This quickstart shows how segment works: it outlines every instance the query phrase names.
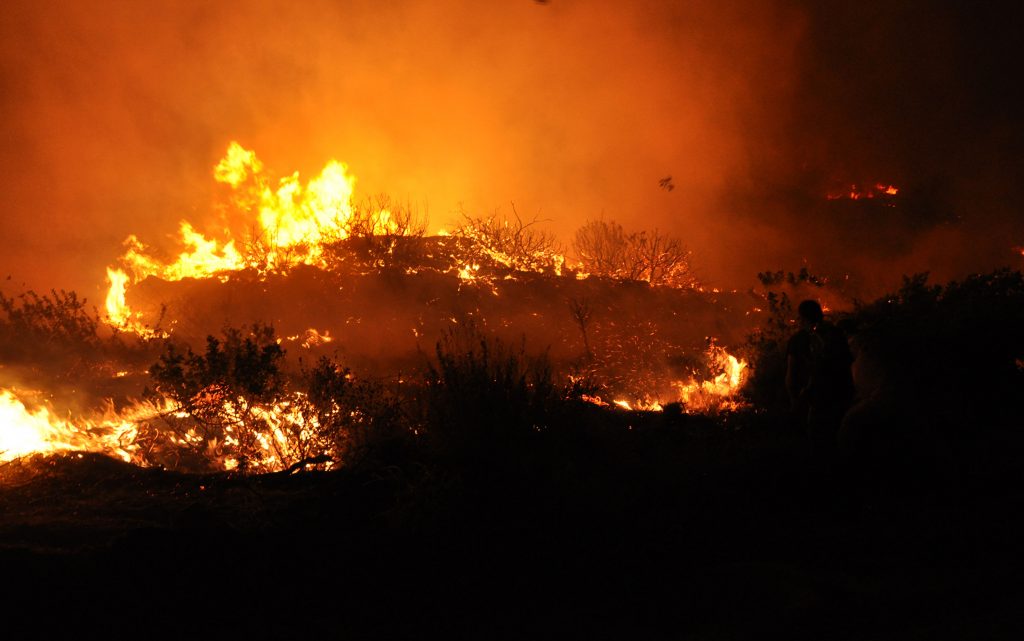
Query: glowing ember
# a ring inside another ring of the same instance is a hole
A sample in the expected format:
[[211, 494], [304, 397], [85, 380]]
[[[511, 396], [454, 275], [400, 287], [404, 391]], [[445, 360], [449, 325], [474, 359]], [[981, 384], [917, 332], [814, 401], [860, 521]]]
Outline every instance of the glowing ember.
[[712, 372], [718, 372], [713, 378], [702, 380], [692, 378], [686, 381], [675, 381], [671, 383], [675, 398], [665, 401], [648, 398], [627, 400], [617, 399], [608, 404], [600, 396], [582, 395], [581, 400], [603, 407], [618, 407], [625, 410], [659, 412], [664, 410], [664, 404], [671, 402], [679, 402], [688, 413], [712, 413], [720, 411], [733, 411], [741, 408], [742, 404], [737, 396], [746, 378], [747, 368], [746, 362], [730, 354], [723, 348], [712, 342], [706, 353], [705, 357]]
[[466, 265], [459, 270], [459, 278], [465, 281], [477, 280], [477, 274], [480, 269], [480, 264], [474, 264], [472, 265]]
[[647, 401], [639, 400], [631, 403], [625, 400], [614, 400], [613, 404], [623, 409], [631, 411], [641, 411], [658, 412], [663, 411], [662, 405], [657, 401]]
[[329, 343], [335, 340], [330, 335], [329, 331], [325, 330], [322, 334], [315, 329], [311, 328], [305, 331], [304, 335], [304, 339], [300, 346], [307, 349]]
[[856, 184], [850, 185], [848, 189], [831, 192], [826, 196], [830, 200], [836, 200], [847, 199], [851, 200], [872, 199], [878, 197], [892, 197], [897, 195], [900, 190], [896, 186], [889, 184], [877, 183], [872, 187], [862, 187]]
[[678, 393], [678, 400], [690, 411], [708, 412], [718, 410], [730, 410], [739, 408], [739, 402], [734, 398], [745, 380], [747, 364], [713, 343], [709, 348], [707, 355], [713, 370], [721, 372], [710, 380], [700, 380], [678, 381], [673, 384]]

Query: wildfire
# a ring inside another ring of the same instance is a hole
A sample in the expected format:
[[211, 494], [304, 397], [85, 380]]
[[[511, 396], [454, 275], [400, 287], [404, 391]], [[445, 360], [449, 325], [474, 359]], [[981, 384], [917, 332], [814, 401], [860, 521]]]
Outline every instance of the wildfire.
[[[142, 451], [141, 425], [165, 419], [187, 421], [187, 415], [173, 409], [169, 401], [157, 404], [142, 401], [118, 412], [111, 408], [94, 418], [64, 419], [45, 406], [30, 410], [15, 391], [0, 388], [0, 463], [31, 455], [45, 455], [70, 452], [93, 452], [116, 456], [127, 462], [143, 465], [148, 464]], [[290, 463], [305, 457], [317, 428], [315, 420], [306, 418], [299, 408], [305, 397], [301, 394], [296, 394], [272, 406], [249, 408], [250, 416], [262, 427], [248, 430], [256, 445], [255, 452], [249, 451], [247, 463], [253, 470], [271, 471], [282, 469]], [[205, 458], [224, 470], [239, 468], [239, 459], [235, 453], [240, 443], [239, 431], [229, 426], [224, 439], [206, 438], [192, 427], [179, 435], [171, 431], [165, 433], [167, 447], [202, 452]], [[224, 400], [223, 407], [225, 416], [242, 425], [244, 412], [232, 400]], [[326, 467], [330, 467], [330, 461], [324, 458]], [[157, 446], [149, 442], [146, 447]]]
[[707, 412], [717, 410], [731, 410], [739, 408], [739, 404], [735, 397], [745, 379], [748, 363], [730, 354], [723, 347], [713, 344], [709, 348], [707, 355], [713, 370], [721, 372], [712, 379], [702, 380], [676, 381], [673, 385], [678, 393], [679, 401], [691, 411]]
[[[171, 282], [191, 278], [227, 277], [230, 273], [250, 268], [260, 271], [285, 269], [298, 264], [322, 266], [325, 243], [345, 239], [350, 235], [354, 209], [352, 202], [355, 182], [346, 165], [335, 160], [329, 161], [319, 174], [303, 184], [297, 172], [274, 183], [263, 172], [263, 166], [253, 151], [244, 149], [238, 142], [232, 142], [213, 172], [214, 179], [230, 188], [232, 207], [252, 219], [256, 231], [248, 241], [249, 249], [244, 256], [237, 248], [235, 239], [218, 240], [206, 237], [187, 221], [181, 221], [179, 229], [179, 242], [184, 249], [171, 261], [162, 261], [134, 235], [127, 237], [119, 265], [108, 267], [107, 274], [109, 288], [106, 300], [106, 311], [111, 323], [121, 328], [145, 333], [126, 303], [126, 294], [129, 287], [152, 275]], [[373, 211], [370, 233], [388, 233], [396, 230], [388, 210]]]
[[851, 184], [848, 189], [844, 189], [832, 192], [826, 195], [829, 200], [837, 200], [846, 199], [851, 200], [872, 199], [878, 197], [882, 198], [896, 196], [900, 190], [895, 185], [881, 183], [877, 183], [872, 187], [863, 187], [857, 184]]
[[63, 419], [55, 415], [45, 406], [29, 410], [13, 391], [0, 388], [0, 450], [0, 462], [6, 462], [25, 455], [78, 451], [101, 452], [118, 456], [127, 462], [135, 461], [137, 426], [139, 422], [158, 416], [163, 409], [150, 404], [142, 403], [120, 412], [114, 412], [111, 408], [104, 416], [94, 420], [75, 421]]
[[633, 411], [645, 411], [658, 412], [663, 411], [662, 405], [657, 401], [649, 401], [640, 400], [630, 403], [629, 401], [620, 399], [613, 401], [614, 405], [626, 410]]
[[301, 345], [304, 348], [308, 349], [332, 342], [334, 339], [330, 334], [329, 330], [326, 330], [322, 333], [313, 328], [310, 328], [305, 331]]
[[617, 407], [630, 411], [646, 411], [659, 412], [664, 410], [664, 404], [671, 402], [680, 403], [689, 413], [712, 413], [720, 411], [734, 411], [743, 406], [737, 395], [746, 378], [748, 364], [743, 360], [731, 355], [723, 348], [712, 342], [705, 355], [710, 370], [718, 373], [711, 379], [700, 379], [693, 377], [685, 381], [679, 380], [672, 382], [671, 386], [674, 391], [672, 400], [646, 398], [629, 400], [625, 399], [616, 399], [609, 404], [599, 396], [583, 395], [582, 400], [604, 407]]
[[[127, 296], [132, 286], [151, 276], [168, 281], [216, 278], [224, 282], [244, 269], [261, 276], [303, 265], [329, 269], [326, 253], [332, 244], [347, 239], [404, 234], [404, 228], [386, 208], [358, 208], [353, 205], [355, 180], [345, 164], [331, 159], [318, 174], [304, 183], [297, 172], [273, 181], [254, 152], [233, 141], [212, 172], [214, 179], [228, 190], [231, 212], [244, 215], [251, 233], [240, 243], [226, 227], [217, 237], [207, 236], [188, 220], [180, 222], [177, 233], [178, 249], [169, 256], [151, 248], [132, 234], [125, 239], [123, 256], [106, 270], [107, 290], [105, 306], [110, 325], [149, 339], [168, 336], [143, 324], [141, 314], [130, 309]], [[91, 417], [63, 418], [46, 405], [26, 402], [26, 395], [0, 387], [0, 462], [32, 454], [84, 451], [107, 453], [137, 464], [161, 464], [152, 456], [166, 446], [199, 453], [218, 468], [268, 471], [286, 468], [318, 451], [329, 460], [335, 453], [317, 440], [320, 429], [304, 395], [296, 393], [271, 406], [251, 407], [241, 399], [222, 397], [212, 386], [201, 393], [203, 400], [211, 396], [225, 422], [212, 431], [201, 419], [177, 410], [170, 400], [136, 403], [123, 410], [109, 409]], [[498, 296], [498, 280], [514, 278], [525, 271], [583, 280], [590, 275], [569, 265], [540, 235], [535, 235], [516, 214], [515, 219], [474, 219], [454, 232], [440, 231], [442, 254], [433, 266], [421, 267], [458, 277], [460, 285], [487, 286]], [[636, 411], [663, 411], [663, 404], [678, 403], [691, 413], [738, 408], [737, 396], [747, 364], [712, 344], [705, 357], [713, 378], [663, 383], [662, 392], [672, 389], [671, 397], [616, 398], [609, 403], [596, 396], [583, 399], [601, 406]], [[334, 341], [329, 331], [311, 328], [284, 338], [308, 350]], [[899, 190], [892, 186], [876, 185], [878, 194], [895, 195]], [[860, 191], [853, 187], [850, 198], [873, 197], [874, 191]], [[113, 377], [125, 377], [128, 371], [117, 371]], [[361, 419], [354, 412], [349, 418], [358, 423]]]

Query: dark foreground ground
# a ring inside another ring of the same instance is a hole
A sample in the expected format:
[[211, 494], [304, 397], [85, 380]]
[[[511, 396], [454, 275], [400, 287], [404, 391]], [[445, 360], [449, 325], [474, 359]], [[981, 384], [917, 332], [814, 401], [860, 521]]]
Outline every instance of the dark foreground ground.
[[52, 638], [98, 633], [98, 637], [259, 638], [425, 638], [522, 639], [544, 638], [729, 639], [791, 638], [848, 639], [1020, 638], [1024, 630], [1024, 494], [1021, 434], [999, 432], [957, 441], [939, 457], [869, 473], [821, 464], [779, 421], [762, 415], [696, 418], [587, 410], [574, 429], [538, 434], [531, 443], [462, 462], [397, 457], [396, 463], [338, 472], [255, 477], [195, 476], [135, 468], [102, 457], [80, 456], [10, 463], [0, 469], [0, 607], [5, 638]]

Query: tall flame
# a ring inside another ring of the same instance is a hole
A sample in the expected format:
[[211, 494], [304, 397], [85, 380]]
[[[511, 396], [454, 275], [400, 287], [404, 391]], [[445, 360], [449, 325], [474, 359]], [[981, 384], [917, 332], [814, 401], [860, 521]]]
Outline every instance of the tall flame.
[[[179, 242], [184, 249], [170, 262], [160, 260], [134, 235], [128, 237], [118, 266], [108, 267], [107, 274], [109, 288], [106, 300], [106, 312], [112, 324], [127, 329], [141, 332], [141, 327], [133, 321], [138, 317], [128, 307], [126, 294], [129, 287], [151, 276], [173, 281], [189, 278], [219, 277], [251, 267], [262, 269], [297, 264], [322, 265], [324, 242], [347, 238], [353, 214], [352, 200], [355, 182], [346, 165], [334, 160], [329, 161], [319, 174], [303, 184], [297, 172], [283, 178], [274, 185], [263, 173], [263, 166], [253, 151], [246, 149], [236, 142], [231, 142], [226, 153], [213, 170], [214, 179], [232, 189], [232, 207], [253, 219], [255, 231], [250, 241], [263, 248], [258, 261], [239, 252], [234, 238], [222, 240], [207, 237], [187, 221], [181, 221], [179, 229]], [[389, 211], [374, 212], [373, 233], [394, 231]]]

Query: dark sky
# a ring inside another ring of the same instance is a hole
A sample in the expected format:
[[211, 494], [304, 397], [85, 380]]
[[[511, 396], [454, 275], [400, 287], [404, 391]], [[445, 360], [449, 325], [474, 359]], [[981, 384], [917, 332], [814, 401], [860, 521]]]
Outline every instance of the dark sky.
[[[858, 268], [896, 284], [901, 272], [931, 270], [944, 277], [1003, 264], [1021, 266], [1010, 247], [1024, 244], [1018, 52], [1022, 13], [989, 3], [772, 0], [713, 2], [575, 0], [427, 1], [316, 0], [299, 4], [274, 0], [227, 4], [195, 1], [70, 3], [10, 0], [0, 15], [0, 270], [17, 286], [76, 288], [94, 300], [127, 234], [170, 248], [179, 219], [216, 231], [214, 166], [231, 139], [253, 148], [272, 172], [310, 177], [331, 157], [349, 163], [361, 194], [385, 193], [425, 205], [436, 228], [451, 223], [458, 208], [538, 213], [566, 241], [585, 220], [603, 216], [636, 228], [659, 226], [687, 240], [706, 279], [717, 285], [747, 287], [759, 269], [797, 268], [805, 258], [822, 272]], [[843, 212], [821, 204], [825, 193], [835, 184], [878, 182], [901, 186], [899, 210], [864, 212], [872, 233], [852, 236]], [[669, 193], [657, 183], [670, 174], [676, 188]]]

